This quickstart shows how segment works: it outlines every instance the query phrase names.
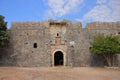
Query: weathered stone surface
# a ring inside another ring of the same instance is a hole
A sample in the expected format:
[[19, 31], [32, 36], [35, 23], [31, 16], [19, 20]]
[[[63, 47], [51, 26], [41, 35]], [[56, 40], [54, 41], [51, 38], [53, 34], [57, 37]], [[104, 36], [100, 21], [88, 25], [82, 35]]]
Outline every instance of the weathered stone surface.
[[[63, 62], [64, 60], [64, 66], [105, 66], [106, 64], [102, 57], [98, 57], [91, 55], [89, 51], [90, 43], [95, 35], [101, 33], [106, 34], [110, 34], [117, 35], [120, 31], [120, 22], [98, 22], [88, 23], [86, 26], [86, 28], [82, 29], [82, 24], [79, 22], [73, 22], [65, 20], [61, 21], [60, 21], [48, 20], [50, 21], [36, 22], [16, 22], [12, 23], [11, 28], [12, 29], [8, 30], [9, 33], [11, 38], [9, 46], [5, 49], [0, 51], [2, 53], [4, 53], [8, 55], [6, 56], [2, 56], [1, 59], [0, 65], [7, 66], [22, 66], [27, 67], [27, 66], [31, 67], [35, 67], [42, 66], [46, 67], [50, 66], [54, 66], [54, 56], [55, 52], [60, 51], [63, 53], [64, 57]], [[120, 66], [120, 55], [118, 55], [117, 58], [116, 66]], [[37, 44], [37, 48], [34, 48], [34, 44]], [[58, 39], [59, 37], [59, 41]]]

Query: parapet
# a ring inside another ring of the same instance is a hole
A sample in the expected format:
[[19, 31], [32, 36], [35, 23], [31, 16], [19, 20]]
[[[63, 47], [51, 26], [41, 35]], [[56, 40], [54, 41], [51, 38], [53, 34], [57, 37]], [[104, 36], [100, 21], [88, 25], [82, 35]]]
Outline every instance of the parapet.
[[120, 29], [120, 22], [91, 22], [93, 23], [89, 23], [86, 25], [86, 29]]
[[74, 22], [72, 23], [73, 27], [80, 27], [82, 30], [82, 23], [80, 22]]
[[[49, 21], [35, 22], [13, 22], [11, 25], [10, 31], [11, 30], [15, 30], [30, 29], [40, 29], [44, 27], [56, 26], [60, 27], [58, 26], [70, 26], [74, 29], [77, 28], [75, 29], [81, 28], [82, 30], [82, 26], [81, 22], [73, 22], [66, 20], [47, 20]], [[86, 28], [87, 29], [120, 29], [120, 22], [90, 22], [92, 23], [87, 23]]]
[[13, 22], [11, 25], [10, 31], [11, 30], [16, 30], [29, 29], [39, 29], [40, 27], [38, 26], [42, 26], [42, 23], [40, 22]]

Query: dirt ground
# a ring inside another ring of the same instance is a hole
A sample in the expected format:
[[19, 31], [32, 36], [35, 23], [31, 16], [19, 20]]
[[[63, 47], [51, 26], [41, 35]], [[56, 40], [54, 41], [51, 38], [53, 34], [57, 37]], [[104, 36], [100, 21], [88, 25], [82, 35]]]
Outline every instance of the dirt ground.
[[113, 69], [99, 68], [82, 67], [76, 68], [61, 67], [47, 68], [27, 68], [11, 67], [0, 67], [0, 80], [120, 80], [120, 71], [118, 68], [117, 70]]

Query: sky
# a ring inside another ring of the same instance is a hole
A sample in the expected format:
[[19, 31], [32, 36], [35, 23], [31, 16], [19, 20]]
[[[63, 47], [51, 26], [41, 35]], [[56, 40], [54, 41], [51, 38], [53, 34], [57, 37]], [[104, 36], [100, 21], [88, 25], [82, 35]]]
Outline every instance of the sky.
[[103, 22], [111, 22], [120, 21], [120, 0], [0, 0], [0, 15], [6, 16], [5, 17], [5, 21], [9, 22], [7, 27], [10, 28], [11, 24], [11, 22], [37, 22], [51, 19], [54, 20], [67, 20], [74, 21], [72, 22], [78, 21], [82, 22], [83, 27], [85, 27], [86, 23], [94, 22], [98, 21]]

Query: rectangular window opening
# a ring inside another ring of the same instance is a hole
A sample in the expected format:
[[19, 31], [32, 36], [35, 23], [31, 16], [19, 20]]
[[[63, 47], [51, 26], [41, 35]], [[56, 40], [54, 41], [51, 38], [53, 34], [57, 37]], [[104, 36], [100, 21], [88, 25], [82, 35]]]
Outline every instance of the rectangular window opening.
[[34, 43], [33, 47], [36, 48], [37, 48], [37, 43]]

